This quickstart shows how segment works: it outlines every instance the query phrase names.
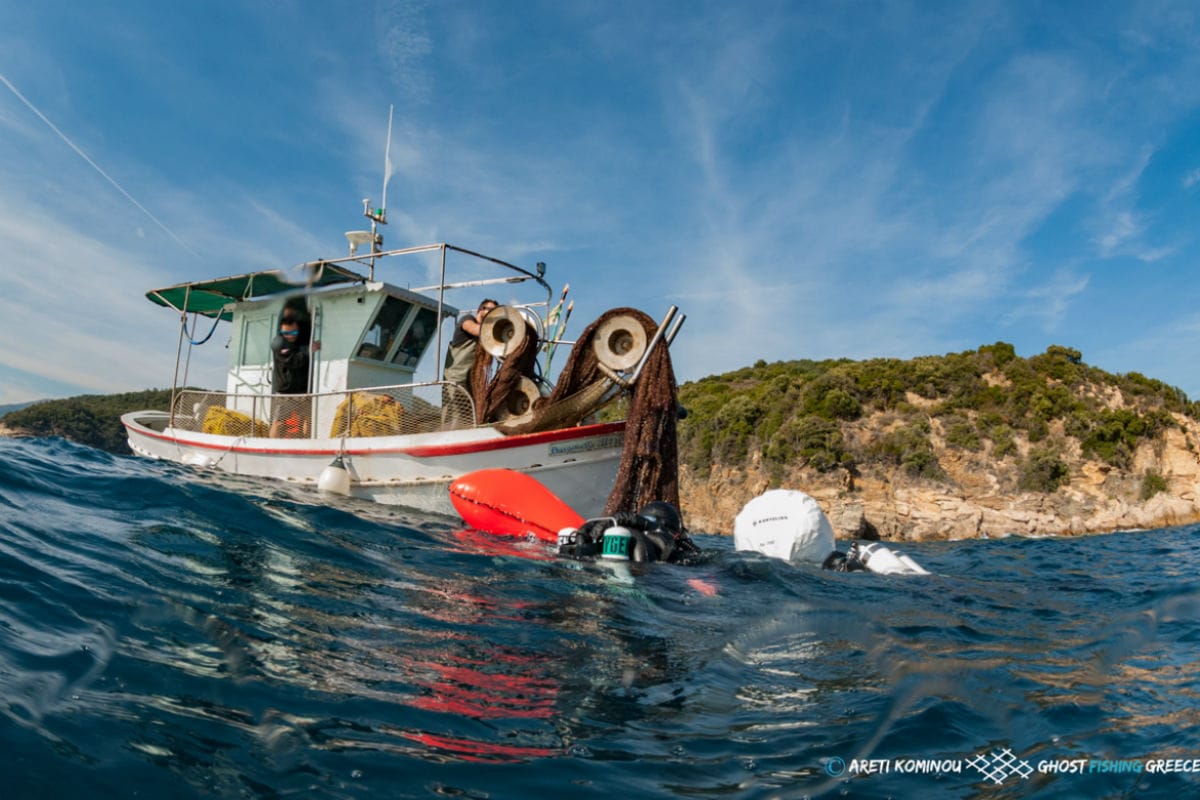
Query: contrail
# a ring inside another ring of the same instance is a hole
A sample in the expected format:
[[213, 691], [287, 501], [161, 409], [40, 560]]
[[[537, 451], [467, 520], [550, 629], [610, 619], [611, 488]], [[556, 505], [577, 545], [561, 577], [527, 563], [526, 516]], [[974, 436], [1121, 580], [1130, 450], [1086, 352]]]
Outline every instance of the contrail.
[[35, 114], [64, 142], [82, 158], [126, 198], [160, 228], [185, 249], [198, 259], [202, 257], [185, 242], [131, 195], [56, 126], [0, 72], [0, 81], [28, 108]]

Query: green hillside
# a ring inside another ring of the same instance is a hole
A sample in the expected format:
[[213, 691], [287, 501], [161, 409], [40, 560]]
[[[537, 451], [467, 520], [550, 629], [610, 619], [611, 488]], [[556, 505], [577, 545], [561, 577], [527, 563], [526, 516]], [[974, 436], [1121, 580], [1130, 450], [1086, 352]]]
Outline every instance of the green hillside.
[[124, 429], [119, 419], [122, 414], [136, 410], [169, 408], [171, 392], [168, 388], [111, 395], [89, 395], [39, 402], [0, 417], [4, 425], [19, 432], [36, 436], [59, 436], [80, 443], [119, 454], [130, 454]]
[[[999, 342], [971, 351], [903, 360], [891, 359], [764, 362], [723, 375], [709, 377], [680, 387], [680, 400], [690, 413], [680, 426], [680, 459], [702, 479], [716, 465], [736, 465], [756, 456], [770, 471], [802, 466], [822, 472], [844, 469], [853, 473], [866, 466], [900, 468], [910, 476], [935, 481], [944, 479], [929, 436], [931, 419], [938, 419], [948, 446], [969, 451], [988, 451], [995, 460], [1015, 455], [1018, 436], [1035, 445], [1020, 463], [1022, 490], [1053, 491], [1068, 475], [1060, 456], [1066, 438], [1078, 439], [1083, 454], [1125, 469], [1139, 440], [1154, 437], [1174, 423], [1172, 412], [1200, 419], [1200, 403], [1190, 401], [1182, 391], [1137, 373], [1114, 375], [1083, 363], [1080, 351], [1055, 345], [1030, 358], [1019, 357], [1011, 344]], [[863, 436], [853, 423], [881, 412], [878, 428]]]

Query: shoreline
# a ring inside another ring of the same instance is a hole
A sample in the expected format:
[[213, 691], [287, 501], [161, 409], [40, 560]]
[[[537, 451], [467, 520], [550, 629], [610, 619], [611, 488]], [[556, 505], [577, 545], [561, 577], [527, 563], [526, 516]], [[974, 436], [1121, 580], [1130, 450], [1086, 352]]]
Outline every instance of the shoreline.
[[[781, 481], [771, 481], [758, 466], [717, 468], [708, 478], [697, 478], [686, 467], [680, 470], [681, 509], [690, 528], [719, 535], [732, 535], [734, 517], [744, 503], [770, 488], [793, 488], [812, 496], [828, 517], [839, 540], [878, 540], [886, 542], [950, 541], [1017, 536], [1062, 538], [1174, 528], [1200, 523], [1200, 455], [1183, 448], [1184, 458], [1167, 459], [1161, 450], [1152, 466], [1165, 467], [1171, 478], [1169, 488], [1143, 500], [1118, 489], [1108, 481], [1086, 481], [1091, 465], [1073, 464], [1080, 477], [1052, 494], [1004, 493], [994, 484], [984, 493], [905, 480], [895, 474], [864, 475], [853, 481], [798, 469]], [[36, 436], [0, 423], [0, 438], [27, 438]], [[1148, 469], [1151, 458], [1139, 465]]]
[[894, 472], [874, 472], [854, 480], [798, 469], [781, 479], [773, 479], [755, 466], [717, 468], [706, 478], [699, 478], [685, 468], [680, 471], [681, 507], [689, 527], [702, 531], [731, 532], [735, 516], [745, 503], [770, 488], [795, 489], [813, 497], [825, 513], [839, 539], [877, 539], [884, 542], [949, 541], [1017, 535], [1067, 537], [1176, 527], [1200, 523], [1200, 460], [1188, 451], [1183, 459], [1155, 459], [1166, 477], [1167, 488], [1143, 500], [1139, 493], [1139, 480], [1126, 473], [1118, 480], [1090, 479], [1091, 464], [1075, 462], [1072, 482], [1051, 493], [1005, 491], [992, 473], [983, 485], [971, 486], [923, 483]]

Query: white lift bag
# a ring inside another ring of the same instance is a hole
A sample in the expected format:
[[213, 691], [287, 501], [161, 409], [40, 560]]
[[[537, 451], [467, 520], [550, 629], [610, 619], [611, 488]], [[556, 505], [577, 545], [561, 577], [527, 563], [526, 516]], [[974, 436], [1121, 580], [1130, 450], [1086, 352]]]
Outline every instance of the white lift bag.
[[736, 550], [753, 550], [769, 556], [798, 563], [821, 564], [836, 547], [833, 529], [827, 517], [812, 497], [800, 491], [777, 489], [765, 492], [747, 503], [736, 517], [734, 527], [734, 541]]

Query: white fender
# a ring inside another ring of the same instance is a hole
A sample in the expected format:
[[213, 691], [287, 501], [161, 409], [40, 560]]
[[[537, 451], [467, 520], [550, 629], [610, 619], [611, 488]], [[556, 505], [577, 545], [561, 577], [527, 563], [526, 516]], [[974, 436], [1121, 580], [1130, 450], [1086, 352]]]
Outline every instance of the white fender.
[[481, 325], [479, 340], [480, 346], [493, 357], [502, 358], [516, 352], [523, 342], [527, 332], [527, 324], [519, 309], [511, 306], [498, 306], [490, 311], [485, 317]]
[[329, 466], [325, 467], [318, 479], [318, 491], [327, 494], [349, 495], [350, 491], [351, 481], [349, 473], [346, 469], [342, 457], [338, 455]]
[[769, 556], [799, 563], [810, 563], [820, 565], [836, 547], [832, 525], [813, 497], [799, 491], [778, 489], [768, 491], [747, 503], [735, 518], [734, 541], [736, 550], [753, 550]]
[[607, 319], [598, 327], [593, 339], [593, 348], [600, 363], [615, 371], [627, 370], [638, 364], [646, 350], [647, 340], [645, 329], [637, 319], [630, 315], [620, 314]]

